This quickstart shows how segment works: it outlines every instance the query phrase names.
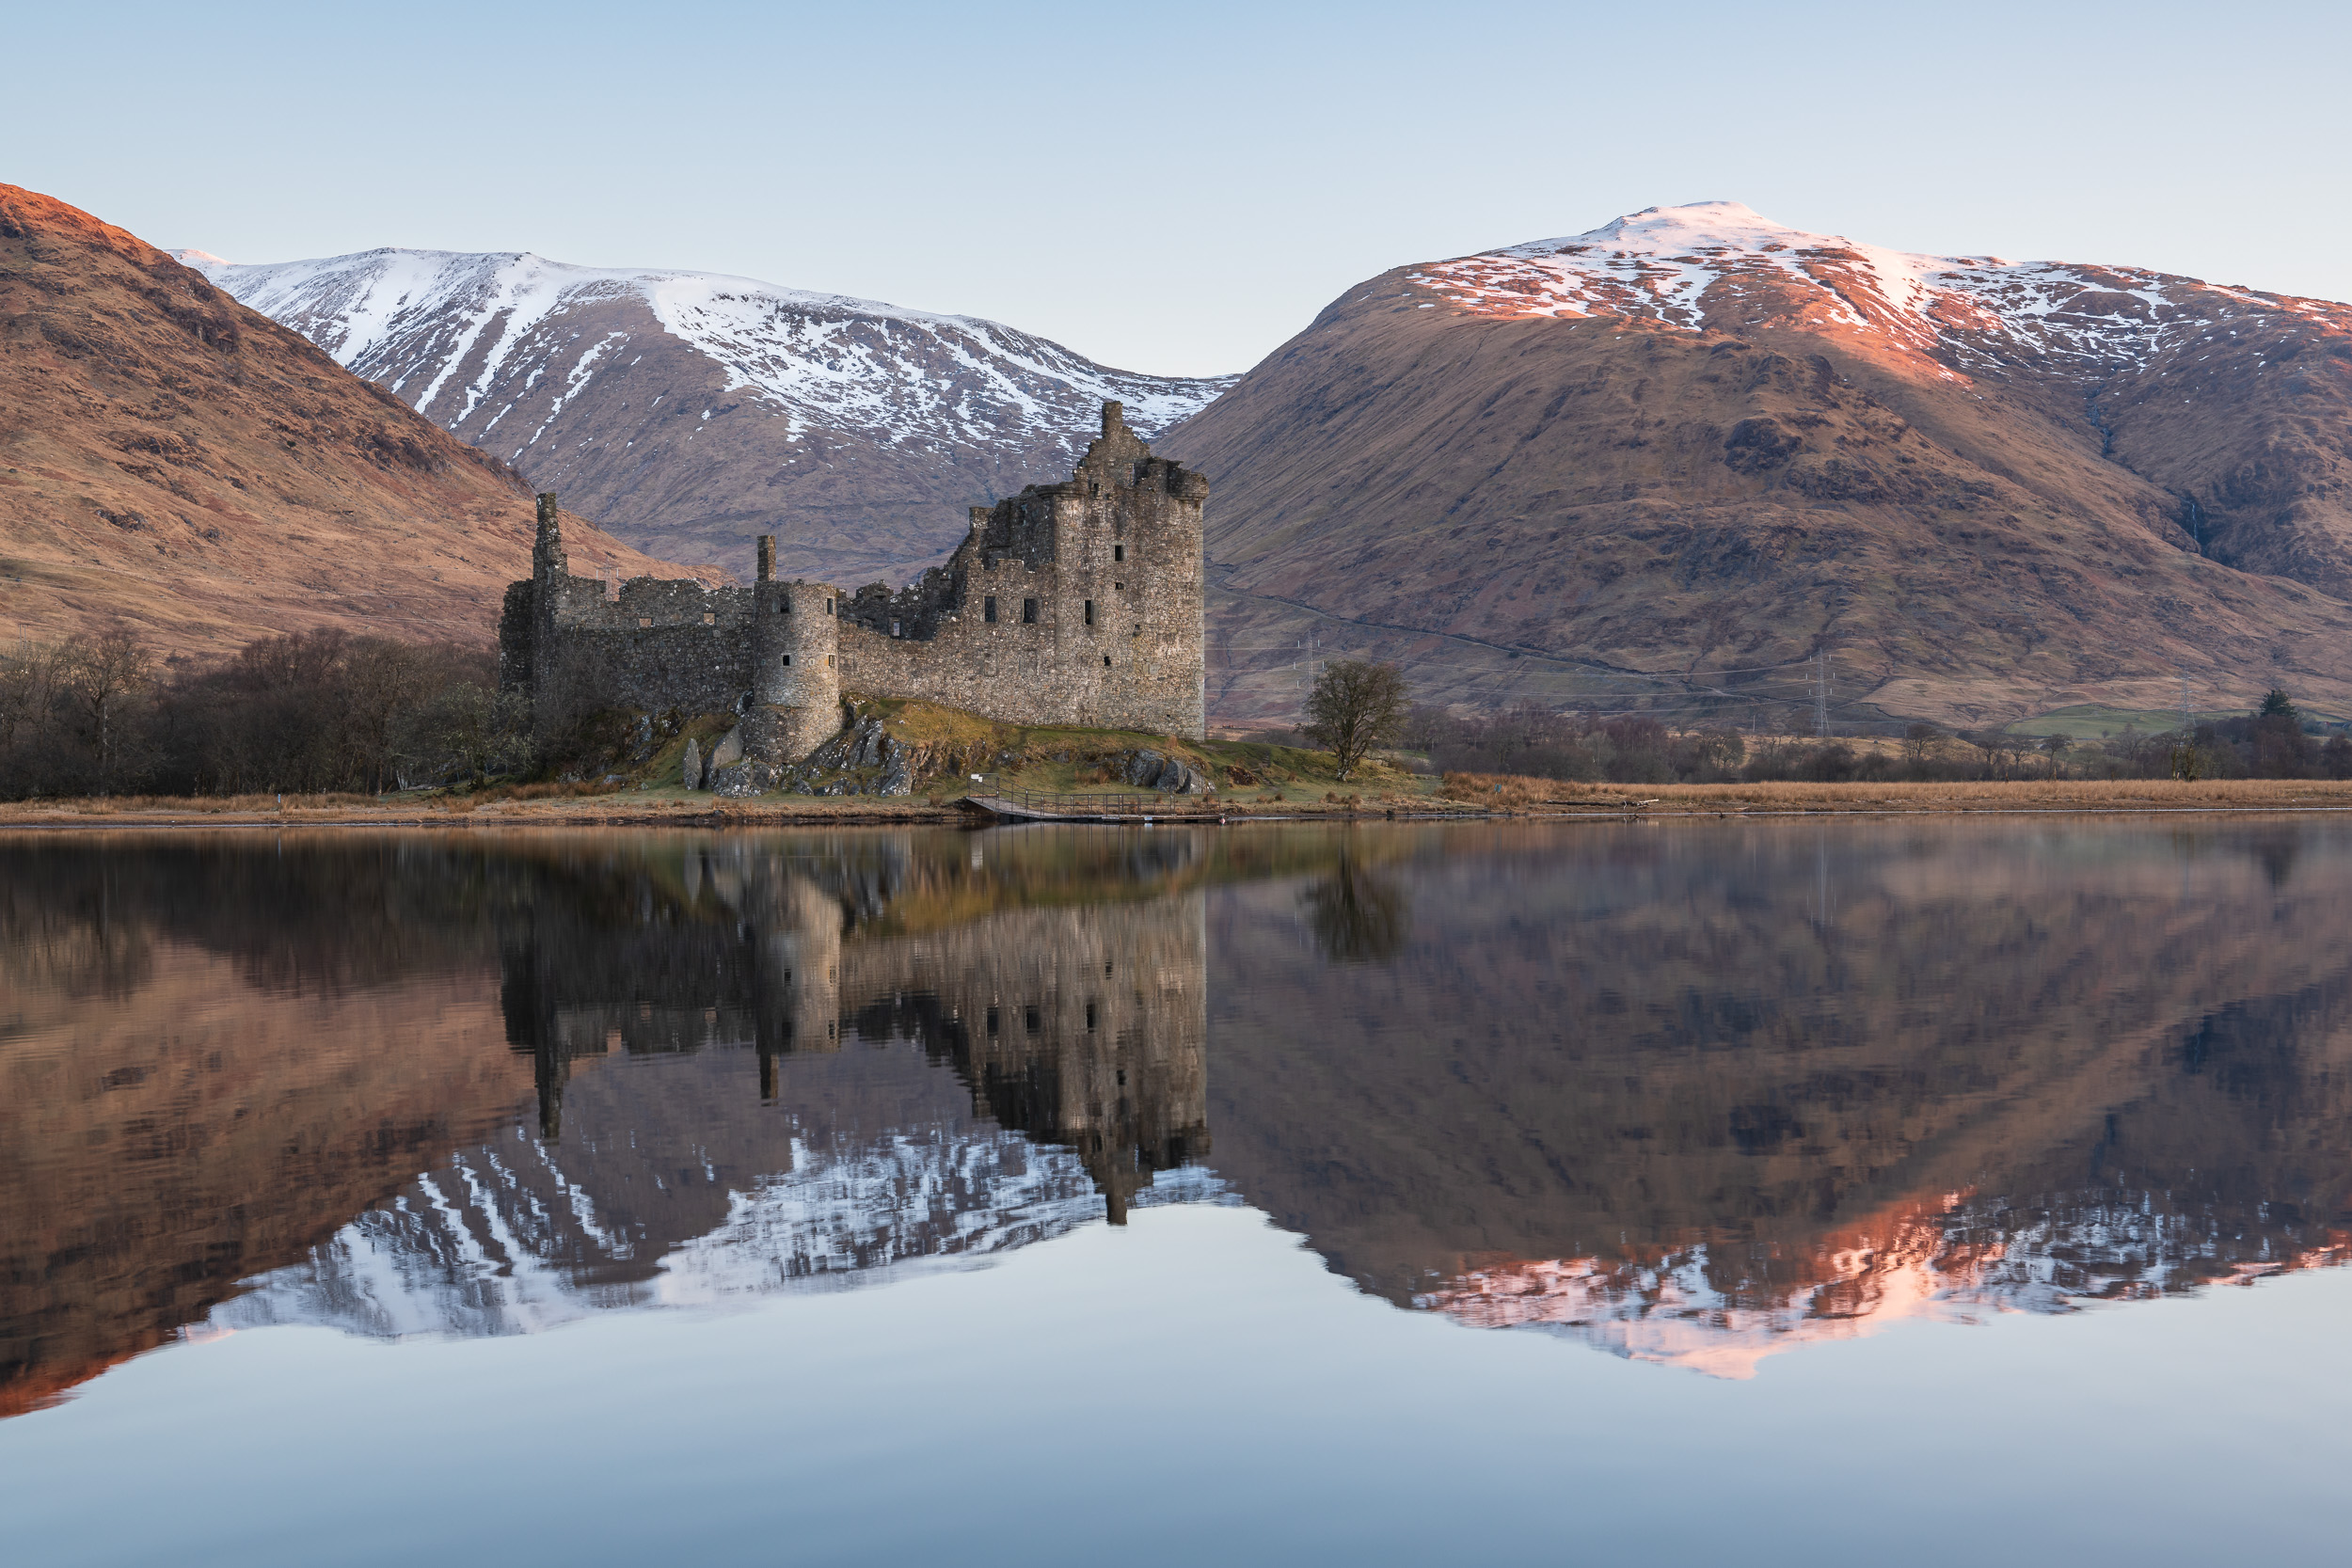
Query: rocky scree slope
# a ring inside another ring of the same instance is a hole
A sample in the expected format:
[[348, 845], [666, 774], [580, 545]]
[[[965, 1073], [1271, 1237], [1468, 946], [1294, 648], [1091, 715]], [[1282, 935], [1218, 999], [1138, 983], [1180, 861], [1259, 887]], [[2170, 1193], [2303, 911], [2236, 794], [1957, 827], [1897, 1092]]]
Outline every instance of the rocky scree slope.
[[[168, 653], [224, 653], [258, 637], [326, 625], [416, 639], [482, 642], [493, 638], [506, 583], [528, 573], [535, 516], [529, 488], [506, 465], [470, 449], [137, 237], [46, 196], [0, 185], [0, 635], [46, 641], [122, 622]], [[688, 576], [623, 546], [575, 518], [565, 532], [577, 571]]]
[[1806, 703], [1823, 649], [1837, 714], [1983, 721], [2094, 698], [2166, 705], [2187, 671], [2211, 706], [2281, 685], [2328, 709], [2352, 704], [2352, 308], [2128, 268], [1914, 255], [1780, 227], [1732, 202], [1644, 211], [1589, 233], [1393, 270], [1353, 289], [1161, 447], [1212, 476], [1213, 711], [1228, 721], [1291, 711], [1296, 641], [1402, 658], [1425, 696], [1483, 705], [1529, 696], [1560, 705], [1654, 708], [1669, 720], [1745, 716]]
[[1106, 399], [1125, 403], [1129, 423], [1147, 437], [1199, 410], [1236, 378], [1163, 378], [1104, 368], [1050, 341], [999, 325], [705, 273], [576, 267], [532, 256], [386, 249], [320, 260], [243, 266], [187, 250], [180, 254], [231, 294], [311, 339], [338, 360], [641, 547], [749, 571], [756, 535], [777, 533], [781, 570], [849, 585], [882, 578], [896, 583], [945, 557], [966, 531], [965, 508], [1068, 473]]

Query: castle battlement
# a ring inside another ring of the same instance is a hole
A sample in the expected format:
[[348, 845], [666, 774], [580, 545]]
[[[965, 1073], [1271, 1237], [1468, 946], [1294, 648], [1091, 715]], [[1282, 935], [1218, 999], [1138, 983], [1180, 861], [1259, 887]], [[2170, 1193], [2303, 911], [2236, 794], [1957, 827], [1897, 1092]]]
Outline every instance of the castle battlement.
[[758, 729], [780, 763], [796, 760], [837, 730], [841, 694], [925, 698], [1011, 722], [1122, 728], [1202, 738], [1205, 729], [1202, 512], [1208, 486], [1204, 477], [1152, 453], [1108, 402], [1101, 429], [1068, 482], [1036, 486], [970, 513], [970, 530], [950, 559], [896, 592], [878, 582], [847, 595], [829, 583], [774, 579], [772, 538], [761, 539], [758, 577], [752, 585], [708, 589], [691, 581], [641, 578], [615, 585], [569, 575], [552, 496], [542, 496], [532, 578], [509, 587], [501, 631], [501, 688], [528, 692], [536, 713], [612, 708], [769, 711]]

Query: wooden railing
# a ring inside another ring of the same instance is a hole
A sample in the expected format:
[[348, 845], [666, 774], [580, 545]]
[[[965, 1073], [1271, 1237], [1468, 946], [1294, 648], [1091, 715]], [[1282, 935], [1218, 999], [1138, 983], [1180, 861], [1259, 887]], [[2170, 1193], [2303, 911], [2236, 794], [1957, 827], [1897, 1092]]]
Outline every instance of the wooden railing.
[[1215, 802], [1212, 795], [1186, 795], [1164, 790], [1126, 793], [1089, 792], [1060, 792], [1000, 786], [986, 783], [972, 784], [970, 794], [1036, 810], [1141, 809], [1165, 810], [1171, 801], [1208, 807]]

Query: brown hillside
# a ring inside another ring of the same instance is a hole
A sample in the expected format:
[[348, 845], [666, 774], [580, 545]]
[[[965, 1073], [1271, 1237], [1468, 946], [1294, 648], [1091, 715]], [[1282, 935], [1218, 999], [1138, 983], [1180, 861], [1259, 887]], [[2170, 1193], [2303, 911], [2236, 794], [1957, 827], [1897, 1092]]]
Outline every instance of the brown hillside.
[[[511, 469], [467, 446], [141, 240], [49, 197], [0, 185], [0, 638], [49, 640], [119, 620], [174, 654], [221, 653], [260, 636], [326, 625], [412, 638], [483, 642], [493, 637], [505, 584], [528, 572], [534, 513], [527, 487]], [[629, 576], [721, 576], [659, 562], [571, 518], [566, 538], [575, 562]]]
[[[1984, 721], [2092, 699], [2165, 705], [2187, 671], [2207, 707], [2250, 700], [2276, 684], [2328, 711], [2352, 711], [2352, 513], [2344, 509], [2344, 415], [2352, 406], [2352, 310], [2149, 275], [1986, 263], [1926, 312], [1899, 313], [1856, 282], [1854, 253], [1824, 245], [1803, 262], [1707, 256], [1714, 279], [1690, 305], [1668, 304], [1686, 255], [1619, 294], [1557, 275], [1647, 263], [1584, 256], [1597, 246], [1550, 242], [1462, 261], [1397, 270], [1359, 286], [1161, 446], [1211, 475], [1212, 648], [1232, 650], [1211, 710], [1227, 721], [1291, 712], [1295, 641], [1403, 659], [1423, 696], [1485, 704], [1530, 696], [1563, 706], [1658, 706], [1668, 717], [1739, 719], [1809, 700], [1809, 658], [1825, 646], [1839, 713]], [[2015, 274], [2042, 291], [2026, 307], [2002, 296]]]

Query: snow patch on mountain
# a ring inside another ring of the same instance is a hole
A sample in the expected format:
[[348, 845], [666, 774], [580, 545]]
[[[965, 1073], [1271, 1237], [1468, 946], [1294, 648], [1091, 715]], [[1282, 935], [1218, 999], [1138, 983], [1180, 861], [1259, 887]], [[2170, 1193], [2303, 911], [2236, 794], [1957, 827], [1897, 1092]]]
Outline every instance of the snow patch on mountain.
[[1465, 309], [1496, 316], [1631, 317], [1686, 330], [1758, 325], [1763, 318], [1741, 284], [1760, 279], [1795, 286], [1800, 325], [1847, 327], [1893, 339], [1947, 367], [1963, 370], [2038, 358], [2112, 368], [2138, 364], [2239, 312], [2282, 310], [2352, 327], [2352, 307], [2214, 285], [2144, 269], [1911, 253], [1782, 226], [1734, 201], [1710, 201], [1641, 211], [1582, 234], [1533, 242], [1413, 269], [1406, 278]]
[[[932, 1270], [980, 1267], [1009, 1251], [1103, 1219], [1104, 1204], [1078, 1153], [994, 1129], [962, 1140], [899, 1134], [850, 1149], [795, 1141], [788, 1169], [728, 1193], [724, 1221], [643, 1266], [636, 1243], [599, 1215], [593, 1198], [564, 1172], [560, 1150], [524, 1134], [461, 1152], [388, 1203], [360, 1215], [296, 1264], [260, 1276], [212, 1313], [199, 1335], [286, 1323], [329, 1326], [369, 1338], [398, 1338], [420, 1335], [494, 1336], [535, 1333], [611, 1308], [742, 1306], [776, 1292], [866, 1286]], [[1189, 1166], [1158, 1173], [1134, 1205], [1238, 1202], [1211, 1171]]]
[[[534, 388], [539, 371], [572, 346], [564, 322], [580, 309], [625, 299], [643, 303], [657, 328], [691, 345], [725, 369], [727, 391], [744, 391], [799, 425], [840, 430], [898, 442], [981, 445], [1064, 435], [1075, 407], [1122, 401], [1129, 423], [1148, 436], [1193, 415], [1239, 378], [1164, 378], [1106, 368], [1050, 341], [986, 320], [914, 310], [880, 302], [780, 287], [744, 277], [680, 271], [577, 267], [527, 253], [472, 254], [392, 248], [274, 264], [232, 264], [193, 250], [177, 254], [243, 303], [303, 333], [347, 368], [388, 386], [445, 427], [464, 433], [487, 398]], [[575, 399], [602, 369], [624, 362], [637, 333], [609, 333], [595, 361], [572, 365], [563, 401]], [[548, 410], [517, 457], [554, 418]], [[964, 373], [942, 376], [943, 362]]]
[[1702, 1242], [1642, 1262], [1579, 1258], [1520, 1261], [1472, 1271], [1419, 1296], [1415, 1304], [1476, 1327], [1531, 1329], [1575, 1338], [1628, 1358], [1659, 1362], [1731, 1379], [1751, 1378], [1764, 1358], [1819, 1341], [1866, 1338], [1905, 1319], [1971, 1323], [1998, 1312], [2064, 1313], [2093, 1303], [2153, 1299], [2352, 1261], [2352, 1247], [2340, 1239], [2281, 1253], [2226, 1215], [2165, 1212], [2154, 1195], [2102, 1195], [2065, 1209], [2025, 1215], [2000, 1206], [1973, 1206], [1963, 1193], [1865, 1232], [1841, 1238], [1787, 1271], [1800, 1278], [1727, 1289], [1721, 1281], [1741, 1277], [1745, 1257], [1725, 1258]]

